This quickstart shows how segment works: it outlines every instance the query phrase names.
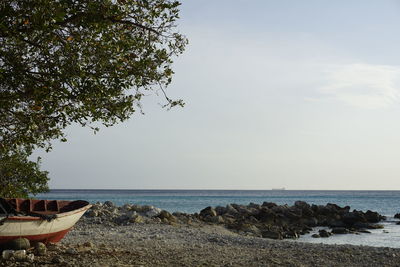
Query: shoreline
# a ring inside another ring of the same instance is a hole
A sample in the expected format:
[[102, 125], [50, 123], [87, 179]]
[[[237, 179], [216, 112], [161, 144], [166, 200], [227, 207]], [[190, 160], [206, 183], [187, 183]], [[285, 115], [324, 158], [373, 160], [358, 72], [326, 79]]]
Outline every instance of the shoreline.
[[[118, 225], [112, 226], [101, 224], [94, 224], [84, 219], [68, 234], [55, 251], [62, 257], [61, 265], [67, 263], [71, 266], [208, 266], [398, 266], [400, 259], [400, 249], [362, 246], [315, 244], [282, 240], [274, 240], [256, 237], [244, 236], [230, 231], [218, 225], [172, 225], [154, 222], [134, 224], [125, 226]], [[49, 254], [48, 260], [53, 261], [53, 256]]]
[[[311, 206], [304, 202], [298, 202], [293, 207], [281, 206], [271, 203], [240, 205], [235, 204], [225, 207], [207, 207], [198, 214], [170, 213], [152, 206], [145, 206], [126, 204], [122, 206], [116, 206], [111, 202], [107, 201], [100, 204], [95, 204], [77, 223], [59, 244], [49, 245], [46, 255], [36, 257], [30, 264], [0, 260], [0, 266], [158, 266], [398, 266], [400, 261], [400, 248], [364, 246], [346, 244], [334, 245], [319, 243], [309, 243], [291, 239], [275, 240], [270, 238], [282, 239], [270, 233], [276, 225], [270, 224], [267, 228], [269, 234], [265, 235], [260, 223], [251, 218], [239, 225], [237, 221], [247, 217], [249, 211], [273, 211], [278, 215], [287, 213], [289, 219], [300, 209], [306, 209]], [[347, 207], [342, 208], [332, 203], [325, 206], [313, 207], [316, 215], [320, 210], [326, 212], [327, 207], [331, 209], [332, 214], [339, 212], [346, 214], [352, 214]], [[376, 212], [358, 213], [359, 214], [377, 220], [382, 218]], [[269, 217], [260, 217], [259, 220], [266, 222]], [[294, 220], [301, 220], [305, 218], [296, 216]], [[283, 222], [275, 219], [274, 223], [278, 224]], [[331, 215], [327, 214], [324, 218], [329, 219]], [[348, 233], [349, 237], [356, 235]], [[293, 227], [288, 230], [298, 229]], [[253, 220], [252, 224], [247, 223]], [[228, 222], [229, 217], [232, 221]]]

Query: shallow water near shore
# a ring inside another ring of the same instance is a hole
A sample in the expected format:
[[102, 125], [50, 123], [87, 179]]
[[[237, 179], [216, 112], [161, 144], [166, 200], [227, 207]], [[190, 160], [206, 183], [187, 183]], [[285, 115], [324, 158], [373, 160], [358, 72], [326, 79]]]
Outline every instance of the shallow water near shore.
[[371, 230], [371, 234], [363, 234], [357, 235], [353, 234], [341, 235], [336, 235], [329, 238], [312, 238], [311, 234], [303, 236], [296, 241], [314, 243], [364, 245], [371, 246], [400, 248], [400, 225], [396, 225], [397, 219], [392, 218], [395, 214], [400, 212], [400, 191], [311, 191], [289, 190], [51, 190], [49, 193], [37, 195], [36, 198], [51, 199], [61, 199], [68, 200], [81, 199], [86, 200], [92, 203], [98, 202], [111, 201], [118, 205], [122, 205], [127, 203], [143, 205], [152, 205], [173, 212], [178, 211], [188, 213], [195, 213], [208, 206], [224, 206], [231, 203], [244, 204], [254, 203], [273, 202], [281, 205], [284, 204], [293, 205], [295, 201], [300, 200], [305, 201], [311, 204], [319, 204], [324, 205], [328, 203], [333, 203], [343, 206], [349, 205], [351, 209], [376, 211], [388, 217], [387, 221], [383, 223], [385, 227], [384, 229]]
[[392, 218], [387, 218], [387, 221], [383, 222], [384, 228], [382, 229], [376, 229], [368, 230], [372, 233], [353, 234], [333, 235], [328, 238], [314, 238], [310, 235], [317, 233], [321, 229], [329, 229], [324, 227], [317, 227], [309, 234], [300, 237], [296, 242], [318, 243], [329, 244], [346, 244], [367, 246], [382, 247], [400, 248], [400, 225], [395, 225], [399, 220]]

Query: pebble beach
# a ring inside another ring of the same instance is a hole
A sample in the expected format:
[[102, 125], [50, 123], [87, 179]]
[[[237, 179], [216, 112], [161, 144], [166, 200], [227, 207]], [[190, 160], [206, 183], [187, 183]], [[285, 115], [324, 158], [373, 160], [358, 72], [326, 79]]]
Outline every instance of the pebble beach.
[[257, 236], [253, 234], [229, 229], [223, 224], [210, 222], [201, 219], [201, 215], [188, 215], [176, 213], [172, 214], [153, 207], [134, 207], [134, 213], [132, 206], [116, 207], [109, 203], [108, 205], [96, 205], [83, 216], [69, 233], [60, 243], [47, 246], [47, 251], [42, 255], [35, 255], [34, 261], [26, 262], [21, 262], [9, 260], [0, 260], [0, 266], [400, 266], [400, 249], [391, 248], [345, 245], [333, 245], [302, 243], [291, 239], [277, 240]]
[[[83, 220], [65, 239], [58, 249], [62, 252], [63, 261], [71, 266], [400, 266], [400, 249], [341, 245], [328, 245], [304, 243], [244, 236], [234, 233], [220, 226], [210, 225], [195, 226], [183, 225], [170, 225], [155, 223], [112, 227], [112, 228], [100, 225], [86, 224]], [[71, 255], [65, 252], [72, 248], [76, 250], [76, 254]]]

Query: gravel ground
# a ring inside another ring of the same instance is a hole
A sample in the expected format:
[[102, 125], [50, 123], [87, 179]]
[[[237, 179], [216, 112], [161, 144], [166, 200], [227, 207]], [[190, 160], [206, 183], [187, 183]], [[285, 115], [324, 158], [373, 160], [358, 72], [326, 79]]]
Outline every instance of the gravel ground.
[[214, 225], [184, 225], [180, 224], [172, 225], [157, 223], [135, 224], [124, 226], [91, 223], [83, 217], [59, 245], [49, 246], [49, 252], [44, 256], [36, 256], [34, 263], [20, 263], [0, 262], [0, 266], [161, 266], [400, 266], [400, 249], [344, 245], [329, 245], [273, 240], [261, 238], [242, 236], [231, 232], [223, 227]]

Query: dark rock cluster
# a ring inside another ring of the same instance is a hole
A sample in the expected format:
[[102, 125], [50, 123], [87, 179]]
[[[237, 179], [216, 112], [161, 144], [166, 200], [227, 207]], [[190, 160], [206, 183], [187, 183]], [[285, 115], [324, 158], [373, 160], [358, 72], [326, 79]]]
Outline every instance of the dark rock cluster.
[[366, 233], [370, 229], [383, 228], [378, 223], [386, 218], [378, 213], [369, 210], [365, 212], [356, 210], [350, 211], [350, 206], [342, 207], [335, 204], [317, 205], [311, 205], [302, 201], [296, 201], [293, 206], [283, 205], [278, 205], [274, 203], [265, 202], [261, 205], [252, 203], [245, 205], [231, 204], [224, 207], [208, 207], [204, 209], [197, 215], [200, 220], [211, 223], [221, 224], [237, 232], [255, 236], [275, 239], [292, 238], [296, 238], [309, 232], [313, 227], [322, 226], [328, 227], [332, 230], [330, 232], [323, 230], [316, 237], [327, 237], [333, 234], [345, 234], [349, 233], [362, 232]]

